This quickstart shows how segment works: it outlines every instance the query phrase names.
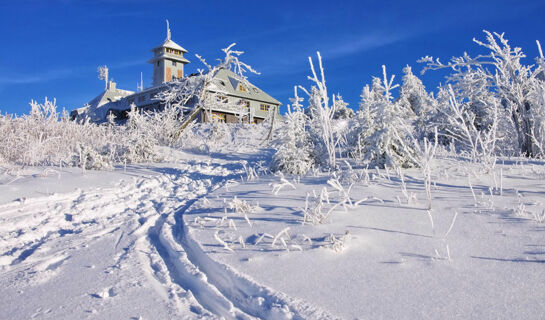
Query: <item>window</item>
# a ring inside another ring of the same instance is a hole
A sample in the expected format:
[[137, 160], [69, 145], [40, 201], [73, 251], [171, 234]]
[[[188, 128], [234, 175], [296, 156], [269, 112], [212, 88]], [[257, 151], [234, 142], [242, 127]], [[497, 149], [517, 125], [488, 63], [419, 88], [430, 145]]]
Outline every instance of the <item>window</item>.
[[270, 105], [264, 104], [260, 104], [260, 110], [265, 111], [269, 111], [270, 107]]
[[249, 109], [250, 105], [250, 101], [241, 99], [239, 102], [239, 103], [241, 106], [246, 108]]
[[172, 65], [175, 66], [177, 65], [176, 61], [172, 61]]
[[226, 114], [213, 112], [212, 117], [212, 121], [216, 122], [220, 122], [225, 123], [226, 121]]
[[246, 92], [246, 87], [244, 86], [240, 83], [239, 82], [238, 89], [238, 90], [242, 92]]
[[157, 66], [161, 65], [160, 64], [160, 61], [157, 61]]
[[226, 96], [221, 95], [217, 96], [217, 101], [220, 102], [224, 103], [228, 103], [228, 97]]

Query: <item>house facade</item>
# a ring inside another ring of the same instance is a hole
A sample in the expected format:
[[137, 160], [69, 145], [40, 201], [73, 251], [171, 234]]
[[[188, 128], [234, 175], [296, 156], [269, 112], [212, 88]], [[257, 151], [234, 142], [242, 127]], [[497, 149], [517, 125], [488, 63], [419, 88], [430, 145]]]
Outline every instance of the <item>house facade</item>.
[[[164, 106], [161, 100], [157, 99], [158, 94], [170, 89], [173, 81], [187, 77], [193, 77], [198, 75], [184, 76], [184, 66], [190, 62], [183, 56], [187, 51], [171, 39], [171, 33], [167, 22], [167, 37], [162, 44], [152, 49], [153, 57], [148, 61], [153, 67], [153, 78], [152, 87], [137, 92], [126, 90], [118, 89], [116, 83], [109, 81], [106, 86], [105, 91], [84, 106], [71, 112], [71, 119], [83, 119], [88, 117], [91, 121], [99, 123], [107, 121], [108, 115], [113, 114], [117, 120], [126, 119], [132, 105], [141, 110], [161, 110]], [[230, 123], [236, 122], [259, 123], [272, 115], [279, 116], [280, 102], [228, 69], [220, 69], [213, 77], [209, 84], [205, 89], [205, 96], [213, 96], [216, 101], [205, 108], [195, 117], [198, 122], [207, 122], [214, 121]]]

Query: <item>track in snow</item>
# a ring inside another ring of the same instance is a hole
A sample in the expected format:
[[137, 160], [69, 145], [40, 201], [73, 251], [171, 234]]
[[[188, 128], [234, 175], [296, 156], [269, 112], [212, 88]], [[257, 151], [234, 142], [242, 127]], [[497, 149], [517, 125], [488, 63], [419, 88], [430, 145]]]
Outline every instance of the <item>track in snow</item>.
[[[183, 218], [184, 212], [199, 199], [193, 199], [178, 210], [161, 219], [149, 233], [150, 242], [155, 246], [168, 267], [172, 280], [185, 289], [191, 291], [199, 303], [209, 311], [218, 316], [228, 319], [244, 319], [248, 318], [271, 319], [332, 319], [332, 316], [305, 303], [290, 298], [251, 281], [228, 267], [217, 262], [210, 258], [190, 236]], [[230, 177], [215, 180], [212, 184], [217, 188], [221, 183], [225, 183]]]
[[[145, 269], [138, 272], [149, 279], [149, 286], [159, 294], [174, 314], [202, 318], [251, 319], [275, 319], [332, 318], [323, 312], [253, 282], [229, 268], [211, 259], [189, 235], [182, 215], [194, 202], [222, 184], [244, 173], [242, 161], [229, 161], [217, 162], [205, 161], [181, 163], [177, 169], [155, 168], [156, 175], [137, 179], [113, 188], [97, 188], [86, 192], [80, 191], [27, 200], [23, 203], [12, 203], [0, 206], [0, 236], [1, 244], [0, 267], [11, 274], [38, 274], [56, 269], [54, 276], [61, 276], [64, 264], [69, 263], [73, 252], [79, 248], [92, 246], [105, 236], [112, 237], [115, 252], [114, 263], [106, 272], [124, 272], [124, 264], [130, 271], [136, 263]], [[119, 299], [128, 288], [117, 288], [114, 294], [90, 293], [91, 298], [106, 296]], [[54, 252], [48, 252], [49, 248], [55, 248]]]

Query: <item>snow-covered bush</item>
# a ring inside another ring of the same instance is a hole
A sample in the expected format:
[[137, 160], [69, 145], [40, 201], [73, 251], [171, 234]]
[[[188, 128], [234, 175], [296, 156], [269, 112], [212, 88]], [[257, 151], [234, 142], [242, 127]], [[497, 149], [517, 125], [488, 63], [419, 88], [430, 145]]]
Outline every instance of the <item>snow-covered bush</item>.
[[[288, 112], [284, 121], [284, 125], [277, 130], [277, 140], [272, 144], [278, 149], [271, 165], [272, 170], [295, 174], [304, 174], [315, 165], [323, 168], [336, 169], [336, 159], [337, 147], [341, 139], [343, 126], [336, 126], [337, 121], [345, 121], [350, 116], [350, 112], [346, 110], [346, 104], [341, 98], [337, 99], [333, 95], [333, 102], [331, 104], [328, 96], [321, 56], [318, 51], [318, 57], [320, 76], [317, 75], [312, 59], [309, 56], [309, 60], [312, 76], [307, 77], [315, 84], [308, 90], [301, 86], [295, 87], [295, 98], [292, 99], [294, 110]], [[298, 97], [297, 87], [308, 95], [308, 105], [303, 111], [301, 103], [304, 99]], [[341, 108], [335, 119], [336, 107]]]
[[0, 116], [0, 135], [2, 140], [0, 144], [0, 155], [6, 162], [19, 165], [54, 165], [67, 166], [74, 165], [74, 156], [79, 156], [83, 146], [92, 146], [97, 154], [106, 153], [107, 144], [114, 140], [112, 132], [106, 127], [101, 127], [87, 122], [77, 123], [70, 121], [66, 112], [59, 114], [55, 101], [46, 99], [42, 105], [32, 100], [30, 114], [19, 117], [11, 115]]
[[293, 111], [288, 105], [288, 112], [284, 117], [283, 123], [276, 131], [277, 136], [271, 145], [277, 149], [272, 161], [271, 166], [271, 171], [281, 171], [290, 174], [304, 175], [314, 166], [313, 149], [313, 143], [309, 133], [306, 129], [306, 125], [308, 121], [308, 117], [301, 109], [300, 103], [302, 99], [298, 97], [297, 91], [297, 87], [294, 87], [295, 96], [292, 100], [293, 104]]
[[87, 170], [93, 169], [98, 170], [107, 170], [112, 168], [112, 163], [110, 159], [107, 154], [101, 154], [96, 150], [92, 147], [87, 145], [80, 145], [77, 146], [75, 155], [73, 157], [73, 165], [80, 167]]
[[309, 57], [309, 63], [311, 68], [312, 76], [308, 77], [314, 84], [309, 91], [300, 86], [300, 87], [308, 96], [308, 107], [309, 119], [307, 128], [313, 143], [313, 154], [316, 164], [326, 168], [336, 168], [336, 142], [333, 121], [335, 113], [335, 103], [330, 104], [327, 88], [325, 81], [324, 70], [320, 53], [317, 53], [318, 58], [320, 77], [318, 77], [311, 57]]
[[87, 169], [110, 169], [114, 164], [119, 163], [153, 161], [155, 140], [143, 139], [141, 133], [146, 131], [145, 121], [142, 117], [137, 119], [131, 118], [128, 126], [117, 126], [109, 124], [101, 125], [93, 124], [88, 121], [80, 122], [70, 121], [66, 112], [58, 114], [55, 100], [51, 101], [46, 99], [43, 105], [32, 100], [30, 114], [17, 117], [12, 115], [0, 116], [0, 134], [2, 138], [0, 145], [0, 159], [8, 163], [25, 166], [32, 165], [78, 166]]
[[[456, 141], [457, 151], [468, 154], [472, 160], [481, 162], [488, 166], [495, 162], [495, 156], [498, 151], [497, 145], [499, 141], [504, 140], [499, 137], [500, 134], [507, 134], [507, 131], [498, 129], [502, 123], [504, 129], [509, 123], [504, 118], [500, 118], [502, 111], [495, 101], [492, 101], [493, 105], [487, 107], [492, 113], [487, 118], [487, 127], [480, 127], [475, 114], [464, 105], [458, 101], [457, 95], [451, 86], [444, 88], [440, 88], [440, 94], [442, 102], [440, 105], [440, 111], [442, 115], [442, 133], [443, 135]], [[445, 97], [448, 97], [448, 101], [444, 101]]]

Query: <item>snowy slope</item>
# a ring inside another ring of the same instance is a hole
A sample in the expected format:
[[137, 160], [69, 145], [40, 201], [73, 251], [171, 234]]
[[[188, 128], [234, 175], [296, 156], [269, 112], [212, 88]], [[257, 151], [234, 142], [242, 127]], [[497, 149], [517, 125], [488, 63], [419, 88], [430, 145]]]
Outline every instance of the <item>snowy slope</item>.
[[[113, 172], [79, 174], [55, 168], [57, 175], [18, 172], [16, 179], [5, 177], [4, 188], [11, 190], [0, 206], [0, 264], [2, 271], [0, 278], [2, 318], [13, 319], [41, 318], [60, 319], [87, 318], [105, 319], [136, 318], [152, 319], [163, 318], [230, 318], [249, 319], [253, 317], [282, 319], [324, 316], [316, 309], [247, 281], [232, 273], [223, 272], [223, 281], [239, 283], [236, 292], [225, 291], [226, 285], [217, 286], [208, 280], [207, 269], [201, 271], [200, 259], [195, 262], [186, 237], [180, 217], [195, 200], [225, 183], [244, 175], [246, 165], [254, 166], [268, 154], [263, 151], [260, 156], [230, 153], [205, 156], [189, 153], [176, 155], [176, 163], [120, 168]], [[40, 193], [46, 185], [48, 189], [46, 196], [32, 197]], [[86, 186], [67, 193], [69, 187]], [[95, 179], [101, 173], [103, 179]]]
[[[234, 149], [219, 149], [211, 153], [169, 151], [168, 163], [122, 167], [110, 172], [82, 172], [74, 169], [36, 168], [18, 172], [13, 168], [2, 173], [0, 216], [0, 319], [71, 319], [76, 318], [109, 319], [234, 318], [239, 319], [432, 318], [539, 319], [545, 312], [544, 256], [545, 246], [543, 217], [545, 164], [525, 161], [500, 164], [487, 174], [474, 164], [444, 157], [435, 168], [432, 207], [429, 215], [422, 180], [418, 170], [403, 171], [404, 190], [400, 174], [389, 171], [344, 168], [340, 176], [318, 172], [302, 178], [272, 175], [265, 170], [271, 151], [242, 143]], [[321, 214], [322, 224], [309, 222]]]
[[[542, 163], [500, 166], [492, 173], [484, 174], [474, 165], [444, 160], [436, 171], [431, 217], [427, 213], [425, 194], [419, 173], [414, 169], [404, 174], [408, 192], [416, 195], [409, 205], [402, 192], [400, 177], [391, 172], [371, 170], [368, 182], [364, 169], [352, 171], [351, 176], [339, 178], [347, 190], [349, 181], [355, 183], [350, 192], [353, 204], [359, 201], [359, 205], [335, 208], [323, 224], [303, 223], [305, 207], [311, 211], [316, 209], [315, 193], [318, 197], [325, 186], [330, 203], [323, 202], [322, 211], [327, 212], [343, 199], [343, 195], [327, 182], [333, 176], [324, 174], [298, 179], [287, 178], [292, 187], [277, 176], [265, 176], [237, 185], [215, 191], [183, 215], [192, 229], [191, 235], [199, 242], [204, 253], [216, 260], [244, 273], [253, 280], [294, 297], [307, 300], [342, 318], [383, 319], [470, 319], [540, 319], [545, 313], [544, 255], [545, 251], [545, 224], [537, 221], [544, 208], [545, 170]], [[469, 186], [468, 173], [471, 177], [476, 200]]]

